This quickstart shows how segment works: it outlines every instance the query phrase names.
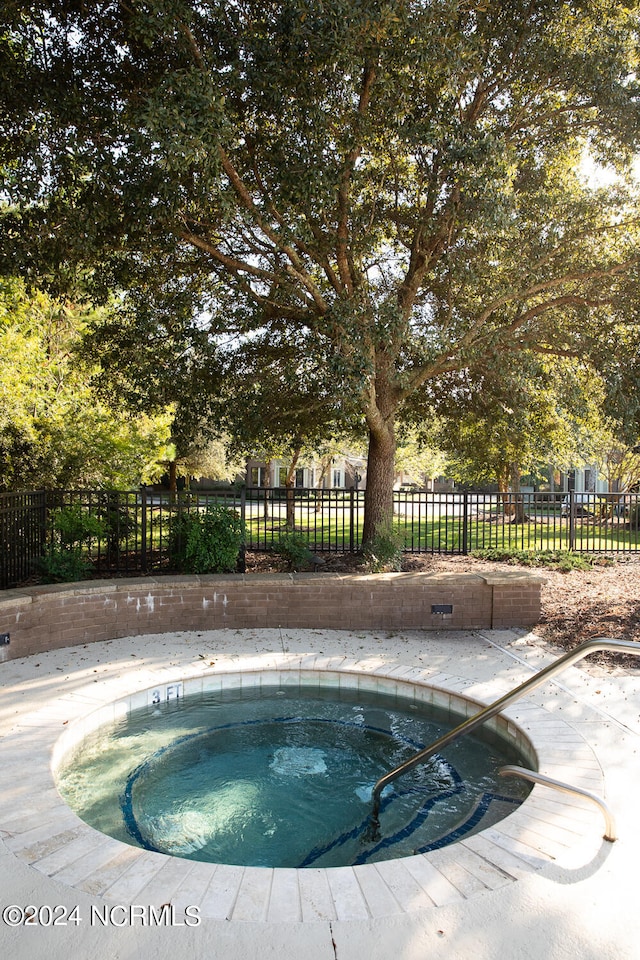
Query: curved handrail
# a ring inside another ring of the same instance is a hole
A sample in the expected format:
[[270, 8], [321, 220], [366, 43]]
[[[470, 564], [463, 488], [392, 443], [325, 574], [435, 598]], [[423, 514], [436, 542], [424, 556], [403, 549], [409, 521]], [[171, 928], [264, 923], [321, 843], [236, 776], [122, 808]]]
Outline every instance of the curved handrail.
[[516, 701], [571, 665], [592, 653], [607, 651], [626, 652], [640, 657], [640, 644], [634, 641], [617, 640], [609, 638], [594, 638], [579, 645], [508, 693], [433, 742], [402, 764], [380, 777], [374, 786], [372, 794], [373, 804], [370, 820], [370, 836], [375, 839], [379, 834], [379, 816], [381, 793], [384, 788], [400, 776], [427, 760], [434, 754], [462, 736], [473, 731]]
[[589, 800], [599, 807], [605, 819], [605, 830], [604, 839], [612, 843], [617, 839], [614, 816], [603, 798], [591, 792], [554, 779], [550, 777], [517, 765], [506, 765], [498, 770], [499, 776], [510, 776], [519, 777], [534, 783], [550, 787], [565, 793], [577, 795]]

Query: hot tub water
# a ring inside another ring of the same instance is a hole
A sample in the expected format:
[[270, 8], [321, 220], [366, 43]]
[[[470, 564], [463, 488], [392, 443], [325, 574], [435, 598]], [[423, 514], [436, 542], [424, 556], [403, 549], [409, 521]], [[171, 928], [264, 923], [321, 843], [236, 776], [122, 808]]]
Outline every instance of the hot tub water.
[[381, 774], [399, 764], [459, 722], [460, 716], [415, 700], [342, 687], [263, 687], [244, 684], [241, 688], [186, 696], [134, 710], [118, 722], [98, 728], [67, 755], [58, 770], [58, 785], [63, 798], [88, 823], [104, 833], [143, 848], [194, 860], [256, 866], [298, 867], [339, 866], [407, 856], [445, 845], [486, 827], [509, 814], [531, 789], [518, 781], [499, 778], [497, 770], [506, 763], [523, 762], [515, 747], [493, 732], [465, 738], [385, 789], [380, 816], [382, 839], [372, 843], [367, 838], [372, 786]]

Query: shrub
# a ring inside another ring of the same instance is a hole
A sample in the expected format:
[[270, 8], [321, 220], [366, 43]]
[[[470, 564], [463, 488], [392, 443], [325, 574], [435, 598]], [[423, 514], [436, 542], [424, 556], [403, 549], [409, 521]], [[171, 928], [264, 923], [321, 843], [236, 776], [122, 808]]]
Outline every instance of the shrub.
[[182, 572], [198, 574], [231, 572], [236, 569], [239, 552], [245, 537], [245, 526], [238, 513], [221, 506], [208, 506], [204, 512], [182, 512], [175, 518], [171, 526], [170, 545], [170, 554], [175, 567]]
[[85, 555], [85, 549], [92, 539], [104, 537], [104, 524], [77, 504], [55, 510], [50, 519], [50, 536], [47, 554], [39, 561], [39, 570], [44, 582], [71, 582], [86, 578], [92, 569], [90, 561]]
[[98, 500], [98, 514], [104, 527], [104, 536], [107, 558], [112, 561], [117, 558], [122, 543], [131, 540], [137, 532], [138, 527], [136, 513], [128, 508], [126, 500], [122, 501], [120, 492], [114, 491], [107, 491], [100, 494]]
[[404, 537], [398, 529], [389, 524], [387, 528], [379, 531], [371, 541], [364, 545], [363, 552], [366, 568], [373, 573], [379, 573], [393, 571], [397, 572], [401, 570], [402, 556], [405, 543]]
[[288, 531], [281, 534], [277, 542], [274, 547], [275, 552], [282, 556], [288, 563], [291, 570], [298, 570], [312, 563], [313, 555], [308, 542], [304, 535], [295, 531]]

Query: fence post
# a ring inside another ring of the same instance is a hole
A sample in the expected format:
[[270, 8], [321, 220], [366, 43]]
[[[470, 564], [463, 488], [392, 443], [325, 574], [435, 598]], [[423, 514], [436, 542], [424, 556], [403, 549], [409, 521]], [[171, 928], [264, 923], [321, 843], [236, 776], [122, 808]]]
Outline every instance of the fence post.
[[38, 560], [45, 554], [47, 545], [46, 541], [47, 527], [47, 498], [45, 490], [41, 490], [34, 493], [34, 505], [36, 509], [37, 546]]
[[148, 573], [147, 537], [148, 526], [147, 503], [147, 492], [146, 485], [142, 485], [141, 492], [141, 569], [143, 573]]
[[355, 520], [354, 511], [355, 507], [354, 488], [352, 485], [349, 489], [349, 552], [353, 554], [354, 550]]
[[245, 524], [246, 520], [246, 485], [242, 484], [240, 491], [240, 515], [242, 523]]
[[469, 520], [468, 499], [468, 493], [466, 490], [463, 494], [463, 527], [462, 550], [462, 555], [468, 555], [469, 549], [469, 535], [468, 524]]
[[49, 515], [52, 508], [50, 493], [46, 488], [42, 492], [40, 512], [41, 533], [42, 543], [42, 553], [43, 557], [48, 552], [50, 545]]
[[244, 532], [243, 539], [240, 547], [237, 564], [237, 573], [246, 573], [246, 495], [246, 485], [243, 484], [240, 491], [240, 516]]
[[576, 538], [575, 533], [576, 504], [575, 495], [575, 491], [571, 490], [569, 493], [569, 542], [568, 547], [570, 551], [574, 551]]

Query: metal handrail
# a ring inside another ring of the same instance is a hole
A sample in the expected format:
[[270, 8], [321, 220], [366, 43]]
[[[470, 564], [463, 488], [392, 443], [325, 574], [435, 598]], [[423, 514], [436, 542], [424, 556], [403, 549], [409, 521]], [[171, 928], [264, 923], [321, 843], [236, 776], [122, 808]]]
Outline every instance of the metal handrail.
[[370, 820], [369, 836], [373, 839], [379, 837], [379, 817], [381, 794], [384, 788], [399, 777], [427, 760], [437, 752], [464, 735], [473, 731], [516, 701], [568, 667], [592, 653], [605, 651], [629, 653], [640, 657], [640, 645], [634, 641], [617, 640], [608, 638], [594, 638], [579, 645], [514, 689], [433, 742], [400, 765], [379, 778], [373, 788], [372, 795], [373, 805]]
[[617, 840], [616, 833], [615, 821], [612, 813], [603, 798], [586, 790], [570, 785], [534, 771], [515, 765], [506, 765], [498, 770], [499, 776], [514, 776], [570, 794], [578, 795], [591, 801], [599, 807], [605, 818], [605, 830], [604, 839], [610, 842]]

